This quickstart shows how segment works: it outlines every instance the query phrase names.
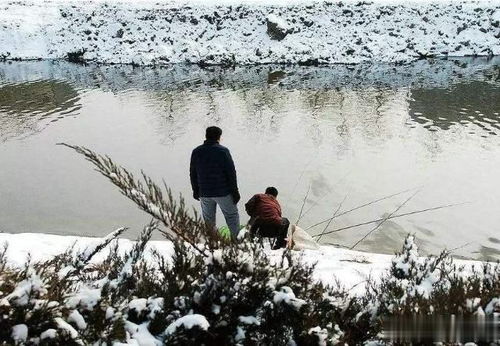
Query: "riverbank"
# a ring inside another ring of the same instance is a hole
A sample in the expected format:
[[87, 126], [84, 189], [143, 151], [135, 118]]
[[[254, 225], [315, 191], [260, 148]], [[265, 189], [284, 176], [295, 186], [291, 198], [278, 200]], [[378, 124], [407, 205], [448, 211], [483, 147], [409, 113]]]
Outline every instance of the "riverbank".
[[[306, 250], [294, 253], [301, 256], [306, 263], [312, 264], [316, 263], [314, 277], [326, 284], [333, 285], [340, 283], [352, 293], [363, 293], [366, 280], [369, 276], [376, 281], [380, 278], [389, 270], [393, 256], [389, 255], [363, 252], [344, 249], [331, 246], [321, 246], [320, 250]], [[28, 257], [34, 262], [49, 260], [56, 255], [61, 254], [72, 247], [77, 251], [92, 247], [102, 242], [104, 238], [90, 237], [64, 236], [36, 233], [22, 233], [18, 234], [0, 233], [0, 245], [8, 243], [8, 249], [6, 254], [9, 264], [20, 267], [24, 265]], [[155, 249], [167, 257], [173, 253], [173, 248], [171, 243], [167, 241], [149, 241], [145, 255], [146, 259], [151, 260], [151, 250]], [[121, 254], [131, 250], [135, 242], [124, 238], [119, 238], [118, 243]], [[469, 269], [474, 265], [479, 266], [482, 262], [478, 261], [460, 260], [455, 259], [455, 264], [464, 265]], [[110, 253], [108, 248], [95, 256], [92, 263], [99, 263]], [[278, 260], [281, 256], [282, 251], [269, 251]]]
[[277, 5], [269, 1], [226, 1], [222, 2], [180, 1], [157, 2], [151, 1], [71, 1], [51, 0], [35, 1], [1, 1], [0, 59], [66, 59], [77, 62], [86, 61], [143, 65], [155, 65], [179, 63], [235, 65], [240, 64], [310, 64], [359, 63], [368, 61], [387, 62], [405, 62], [427, 57], [470, 56], [485, 56], [500, 55], [500, 5], [494, 1], [389, 1], [385, 0], [336, 2], [326, 1], [286, 1]]
[[[92, 344], [105, 342], [115, 345], [155, 345], [215, 344], [212, 340], [227, 340], [223, 344], [242, 345], [247, 341], [270, 340], [275, 344], [293, 343], [297, 345], [328, 344], [385, 344], [392, 331], [391, 323], [385, 323], [387, 317], [402, 318], [418, 314], [444, 317], [454, 314], [468, 318], [478, 316], [489, 319], [500, 310], [500, 302], [497, 296], [500, 271], [498, 264], [456, 261], [444, 253], [436, 257], [420, 257], [414, 236], [407, 236], [400, 252], [394, 256], [367, 254], [324, 247], [317, 251], [294, 252], [290, 255], [271, 250], [262, 244], [245, 241], [231, 244], [210, 243], [204, 250], [194, 244], [188, 248], [184, 242], [149, 242], [151, 235], [157, 226], [153, 222], [145, 227], [137, 242], [117, 239], [125, 229], [119, 229], [104, 238], [65, 237], [34, 234], [1, 234], [0, 241], [8, 241], [11, 247], [0, 250], [0, 308], [4, 328], [0, 332], [0, 339], [17, 344], [37, 344], [48, 337], [55, 344]], [[444, 336], [441, 329], [428, 336], [440, 342]], [[23, 257], [32, 252], [29, 263], [25, 264]], [[363, 281], [347, 285], [356, 276]], [[468, 335], [458, 341], [470, 341]], [[484, 333], [479, 338], [492, 338]], [[318, 262], [314, 269], [310, 262]]]

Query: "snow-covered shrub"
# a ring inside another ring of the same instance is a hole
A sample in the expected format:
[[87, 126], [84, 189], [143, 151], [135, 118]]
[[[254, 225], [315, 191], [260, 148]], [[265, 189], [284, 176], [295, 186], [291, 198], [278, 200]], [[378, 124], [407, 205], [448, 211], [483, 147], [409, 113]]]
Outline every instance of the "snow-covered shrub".
[[369, 304], [373, 316], [409, 315], [414, 314], [435, 315], [446, 315], [455, 314], [466, 315], [492, 313], [496, 310], [489, 308], [500, 295], [500, 263], [483, 263], [466, 270], [464, 266], [458, 266], [448, 252], [444, 251], [438, 256], [431, 256], [423, 257], [419, 256], [418, 249], [413, 236], [409, 235], [405, 240], [402, 252], [395, 255], [389, 273], [377, 284], [373, 284], [368, 295], [373, 303]]
[[[50, 261], [37, 264], [28, 263], [24, 269], [7, 268], [0, 274], [1, 288], [0, 297], [2, 312], [0, 323], [5, 327], [0, 332], [1, 342], [25, 344], [110, 344], [114, 342], [160, 345], [164, 344], [253, 345], [282, 345], [292, 341], [300, 345], [333, 344], [343, 340], [360, 341], [366, 337], [346, 339], [341, 326], [350, 326], [342, 318], [352, 319], [356, 314], [349, 306], [354, 298], [314, 281], [311, 276], [313, 268], [306, 265], [286, 251], [278, 259], [268, 256], [269, 249], [260, 242], [245, 241], [216, 248], [206, 249], [208, 256], [203, 256], [182, 240], [174, 240], [174, 254], [170, 256], [153, 251], [144, 256], [147, 243], [157, 224], [153, 223], [147, 226], [133, 248], [125, 253], [113, 245], [103, 260], [96, 263], [89, 258], [85, 264], [80, 260], [85, 253], [72, 250]], [[319, 328], [321, 333], [311, 332]]]

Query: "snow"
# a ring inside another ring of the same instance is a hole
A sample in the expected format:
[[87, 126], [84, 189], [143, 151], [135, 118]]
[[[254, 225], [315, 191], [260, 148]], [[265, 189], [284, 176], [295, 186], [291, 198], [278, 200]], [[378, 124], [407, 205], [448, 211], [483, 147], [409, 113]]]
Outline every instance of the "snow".
[[45, 291], [44, 284], [40, 277], [31, 271], [29, 274], [28, 278], [18, 283], [13, 292], [8, 295], [0, 301], [0, 305], [9, 305], [10, 303], [14, 304], [18, 306], [23, 306], [28, 304], [31, 297], [37, 293], [42, 293]]
[[212, 307], [212, 313], [217, 315], [218, 314], [220, 313], [221, 306], [216, 304], [213, 304]]
[[48, 329], [46, 330], [40, 334], [40, 338], [41, 340], [48, 339], [53, 339], [57, 337], [57, 331], [54, 329]]
[[76, 294], [69, 297], [66, 303], [68, 307], [75, 309], [79, 306], [85, 310], [93, 310], [94, 306], [98, 304], [101, 298], [101, 289], [97, 288], [85, 287], [85, 286], [80, 288]]
[[136, 298], [129, 302], [129, 306], [128, 304], [129, 309], [134, 310], [136, 311], [138, 315], [141, 314], [142, 311], [146, 310], [147, 306], [147, 299], [143, 298]]
[[131, 334], [131, 340], [128, 340], [127, 345], [135, 344], [141, 346], [159, 346], [163, 345], [162, 342], [157, 339], [149, 332], [148, 327], [148, 323], [146, 322], [139, 325], [126, 320], [125, 325], [126, 330]]
[[260, 325], [260, 323], [255, 316], [239, 316], [239, 318], [238, 318], [241, 323], [249, 325], [255, 324], [256, 325]]
[[13, 339], [17, 342], [21, 343], [26, 341], [27, 340], [28, 332], [28, 327], [24, 324], [19, 324], [14, 326], [13, 325], [11, 335]]
[[168, 335], [175, 333], [178, 328], [182, 326], [186, 329], [191, 329], [196, 326], [203, 330], [207, 330], [210, 325], [205, 316], [198, 314], [194, 314], [190, 315], [187, 315], [180, 318], [170, 324], [166, 329], [165, 333]]
[[[8, 243], [7, 255], [11, 264], [18, 266], [23, 266], [29, 254], [34, 261], [45, 261], [50, 259], [54, 256], [63, 253], [69, 248], [74, 246], [75, 251], [83, 251], [89, 247], [101, 242], [104, 238], [92, 237], [65, 236], [37, 233], [20, 233], [16, 234], [0, 233], [0, 244]], [[150, 241], [147, 246], [146, 257], [150, 258], [152, 246], [163, 254], [168, 255], [173, 253], [173, 247], [171, 243], [166, 241]], [[131, 250], [135, 242], [131, 240], [121, 238], [117, 240], [119, 248], [122, 254]], [[109, 247], [101, 251], [92, 259], [90, 263], [98, 263], [109, 254]]]
[[244, 340], [246, 337], [245, 331], [242, 327], [238, 326], [237, 328], [237, 332], [235, 336], [235, 341], [238, 342]]
[[149, 297], [147, 303], [147, 307], [150, 312], [148, 317], [152, 320], [157, 313], [162, 311], [164, 306], [164, 298], [161, 297], [157, 298]]
[[107, 307], [105, 317], [106, 319], [110, 319], [114, 317], [115, 313], [113, 308], [111, 307]]
[[500, 297], [495, 297], [489, 302], [484, 311], [486, 314], [490, 314], [494, 312], [500, 312]]
[[78, 339], [79, 335], [77, 331], [68, 323], [61, 318], [60, 317], [56, 317], [54, 320], [60, 329], [66, 332], [68, 336], [75, 340]]
[[73, 310], [69, 315], [67, 320], [69, 321], [67, 322], [74, 323], [77, 327], [78, 329], [83, 330], [87, 328], [87, 324], [84, 319], [82, 315], [77, 311], [79, 310]]
[[[277, 2], [270, 0], [250, 0], [122, 1], [87, 0], [83, 1], [57, 0], [33, 0], [9, 1], [1, 0], [0, 59], [60, 59], [72, 54], [84, 60], [106, 63], [162, 64], [183, 63], [222, 64], [299, 63], [358, 63], [366, 61], [404, 62], [426, 56], [500, 55], [500, 48], [498, 26], [500, 7], [496, 0], [379, 0], [367, 2], [351, 0], [347, 1], [285, 0]], [[268, 22], [276, 24], [287, 34], [277, 40], [268, 31]]]
[[297, 310], [299, 310], [302, 306], [306, 304], [305, 300], [300, 299], [295, 297], [295, 295], [290, 287], [284, 286], [280, 288], [280, 291], [275, 291], [274, 293], [273, 302], [277, 305], [283, 303], [292, 307]]
[[[304, 261], [310, 264], [316, 264], [314, 277], [326, 284], [334, 285], [338, 282], [354, 294], [363, 293], [365, 283], [368, 277], [378, 278], [390, 268], [394, 256], [382, 254], [367, 253], [329, 246], [321, 246], [319, 250], [304, 250], [295, 253], [301, 256]], [[24, 265], [29, 254], [33, 261], [48, 260], [53, 256], [65, 252], [70, 246], [75, 246], [75, 250], [87, 248], [91, 244], [98, 242], [100, 238], [53, 235], [36, 233], [22, 233], [16, 234], [0, 233], [0, 244], [8, 242], [7, 257], [10, 264], [19, 267]], [[96, 288], [82, 287], [78, 293], [67, 301], [68, 307], [74, 309], [79, 306], [91, 309], [100, 299], [100, 289]], [[173, 253], [173, 245], [168, 241], [150, 241], [146, 247], [145, 256], [146, 260], [152, 260], [151, 250], [155, 249], [167, 257]], [[31, 284], [25, 282], [16, 291], [16, 296], [26, 296], [22, 293], [34, 286], [41, 289], [41, 283], [32, 278]], [[130, 250], [134, 244], [132, 240], [118, 238], [119, 250], [122, 254]], [[457, 265], [465, 265], [466, 272], [474, 265], [478, 266], [481, 262], [454, 259]], [[109, 249], [105, 249], [91, 261], [95, 263], [104, 257]], [[269, 252], [278, 262], [281, 258], [282, 250]], [[425, 281], [422, 285], [422, 290], [427, 288]], [[220, 260], [220, 253], [215, 255]], [[222, 297], [220, 303], [224, 303]], [[110, 311], [110, 316], [114, 313]], [[161, 304], [158, 300], [157, 304]]]
[[119, 235], [126, 229], [124, 228], [118, 228], [118, 229], [112, 232], [106, 236], [102, 239], [97, 239], [92, 243], [87, 246], [80, 254], [80, 258], [83, 260], [90, 258], [96, 251], [97, 247], [104, 242], [108, 243], [110, 242]]

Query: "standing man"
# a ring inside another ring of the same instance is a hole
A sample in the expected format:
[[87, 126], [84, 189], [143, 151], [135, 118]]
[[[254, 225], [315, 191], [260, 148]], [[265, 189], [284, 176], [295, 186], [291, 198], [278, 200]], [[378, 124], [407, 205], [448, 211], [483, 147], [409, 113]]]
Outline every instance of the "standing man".
[[193, 197], [201, 202], [202, 216], [206, 223], [215, 226], [216, 224], [216, 207], [219, 206], [224, 216], [231, 233], [233, 240], [237, 237], [240, 225], [237, 204], [240, 198], [237, 182], [236, 170], [229, 150], [225, 147], [219, 144], [222, 133], [220, 127], [212, 126], [206, 129], [206, 139], [203, 144], [194, 149], [191, 156], [190, 169], [190, 177], [193, 193]]

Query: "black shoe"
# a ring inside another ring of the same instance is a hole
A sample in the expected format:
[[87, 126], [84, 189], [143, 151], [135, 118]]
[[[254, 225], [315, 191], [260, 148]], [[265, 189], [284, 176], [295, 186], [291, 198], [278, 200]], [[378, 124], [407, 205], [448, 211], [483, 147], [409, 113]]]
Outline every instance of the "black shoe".
[[286, 247], [287, 243], [285, 239], [276, 239], [274, 246], [273, 245], [272, 250], [277, 250]]

